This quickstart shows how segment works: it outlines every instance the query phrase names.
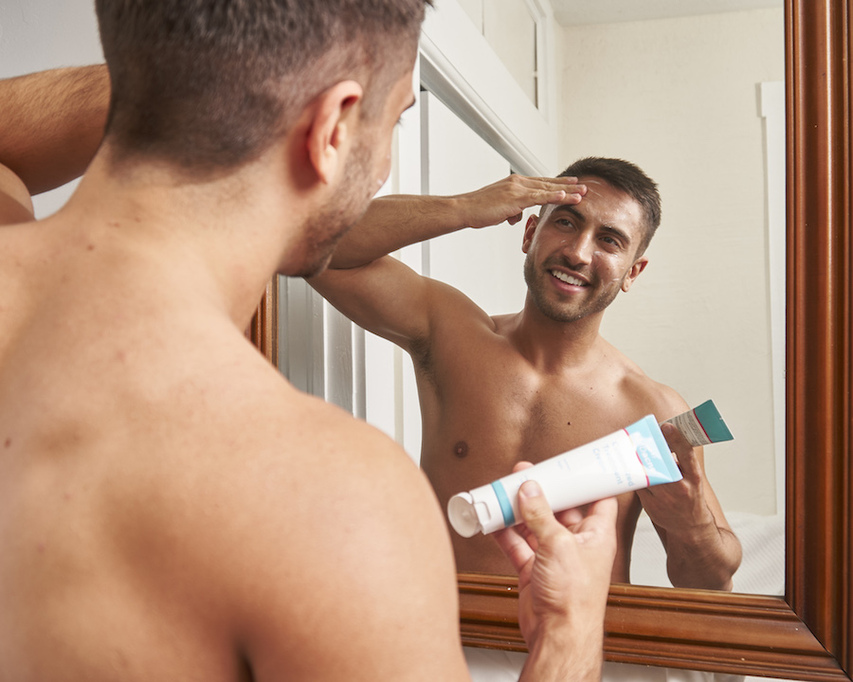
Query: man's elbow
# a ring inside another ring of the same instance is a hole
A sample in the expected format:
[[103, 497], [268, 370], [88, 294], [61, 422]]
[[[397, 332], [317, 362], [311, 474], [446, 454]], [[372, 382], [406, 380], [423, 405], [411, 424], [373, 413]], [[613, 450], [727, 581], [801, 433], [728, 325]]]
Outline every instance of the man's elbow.
[[674, 587], [696, 589], [703, 589], [723, 591], [733, 591], [733, 577], [740, 566], [742, 561], [742, 549], [740, 541], [729, 529], [719, 529], [720, 537], [720, 543], [716, 551], [710, 551], [697, 562], [687, 563], [668, 556], [667, 568], [668, 576]]

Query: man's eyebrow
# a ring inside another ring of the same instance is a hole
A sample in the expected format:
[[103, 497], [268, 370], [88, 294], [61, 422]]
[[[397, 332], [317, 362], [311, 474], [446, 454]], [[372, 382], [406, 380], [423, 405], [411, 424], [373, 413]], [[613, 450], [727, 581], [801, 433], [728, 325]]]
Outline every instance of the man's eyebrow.
[[585, 222], [586, 218], [581, 211], [577, 209], [574, 205], [568, 204], [559, 204], [553, 209], [552, 214], [559, 212], [568, 212], [575, 216], [579, 221]]
[[618, 228], [611, 225], [602, 225], [600, 229], [609, 233], [615, 236], [625, 243], [630, 245], [631, 239], [625, 232]]
[[[566, 212], [570, 213], [574, 216], [581, 222], [586, 222], [586, 218], [583, 214], [575, 205], [567, 204], [556, 205], [552, 212], [552, 215], [558, 212]], [[600, 227], [600, 229], [613, 235], [627, 244], [631, 244], [631, 240], [627, 233], [619, 228], [609, 224], [605, 224]]]

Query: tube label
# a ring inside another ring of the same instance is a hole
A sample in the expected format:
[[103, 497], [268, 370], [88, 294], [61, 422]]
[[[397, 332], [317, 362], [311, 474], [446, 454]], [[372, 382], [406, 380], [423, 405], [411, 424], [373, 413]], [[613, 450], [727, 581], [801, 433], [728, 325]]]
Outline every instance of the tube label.
[[633, 424], [626, 429], [635, 447], [648, 481], [646, 487], [663, 483], [673, 482], [681, 479], [682, 475], [657, 424], [653, 418], [648, 417]]
[[733, 436], [712, 400], [708, 400], [697, 407], [667, 420], [661, 423], [671, 423], [682, 433], [692, 446], [696, 447], [724, 441], [733, 440]]

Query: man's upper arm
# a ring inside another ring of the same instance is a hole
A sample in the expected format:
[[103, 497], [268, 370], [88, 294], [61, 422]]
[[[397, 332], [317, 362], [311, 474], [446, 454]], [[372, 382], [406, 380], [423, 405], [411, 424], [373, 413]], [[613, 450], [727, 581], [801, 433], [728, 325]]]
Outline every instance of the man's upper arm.
[[450, 286], [420, 275], [392, 256], [385, 256], [364, 266], [348, 269], [330, 269], [309, 280], [310, 284], [341, 312], [360, 326], [393, 342], [409, 352], [420, 342], [431, 338], [436, 323], [448, 317], [449, 310], [470, 307], [471, 316], [483, 312], [460, 292]]
[[34, 211], [31, 198], [25, 185], [21, 179], [5, 166], [0, 165], [0, 225], [5, 225], [31, 221], [34, 217]]

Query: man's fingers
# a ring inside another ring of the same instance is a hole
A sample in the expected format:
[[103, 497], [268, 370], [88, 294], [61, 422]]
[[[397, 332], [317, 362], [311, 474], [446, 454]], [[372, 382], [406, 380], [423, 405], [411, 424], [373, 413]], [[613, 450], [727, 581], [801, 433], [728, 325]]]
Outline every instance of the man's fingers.
[[522, 219], [523, 215], [523, 213], [519, 213], [507, 219], [508, 224], [512, 225], [516, 224]]
[[519, 526], [504, 529], [494, 533], [494, 538], [515, 569], [518, 574], [534, 555], [534, 550], [519, 531]]
[[663, 424], [661, 427], [662, 432], [670, 448], [676, 455], [679, 467], [685, 477], [690, 478], [697, 474], [697, 465], [696, 456], [693, 447], [681, 432], [673, 424]]
[[527, 207], [535, 205], [560, 204], [574, 204], [580, 202], [587, 191], [586, 185], [579, 184], [577, 177], [563, 177], [553, 178], [516, 176], [509, 178], [520, 192], [526, 196], [523, 200]]
[[[612, 532], [616, 525], [618, 509], [618, 504], [615, 498], [607, 498], [591, 503], [587, 508], [585, 517], [579, 527], [580, 532], [577, 537], [579, 542], [585, 542], [585, 533], [594, 534], [601, 534], [606, 536]], [[614, 537], [614, 552], [615, 550], [615, 535]]]
[[519, 510], [523, 521], [527, 527], [538, 540], [553, 532], [561, 527], [547, 501], [538, 482], [529, 479], [521, 485], [518, 495]]

